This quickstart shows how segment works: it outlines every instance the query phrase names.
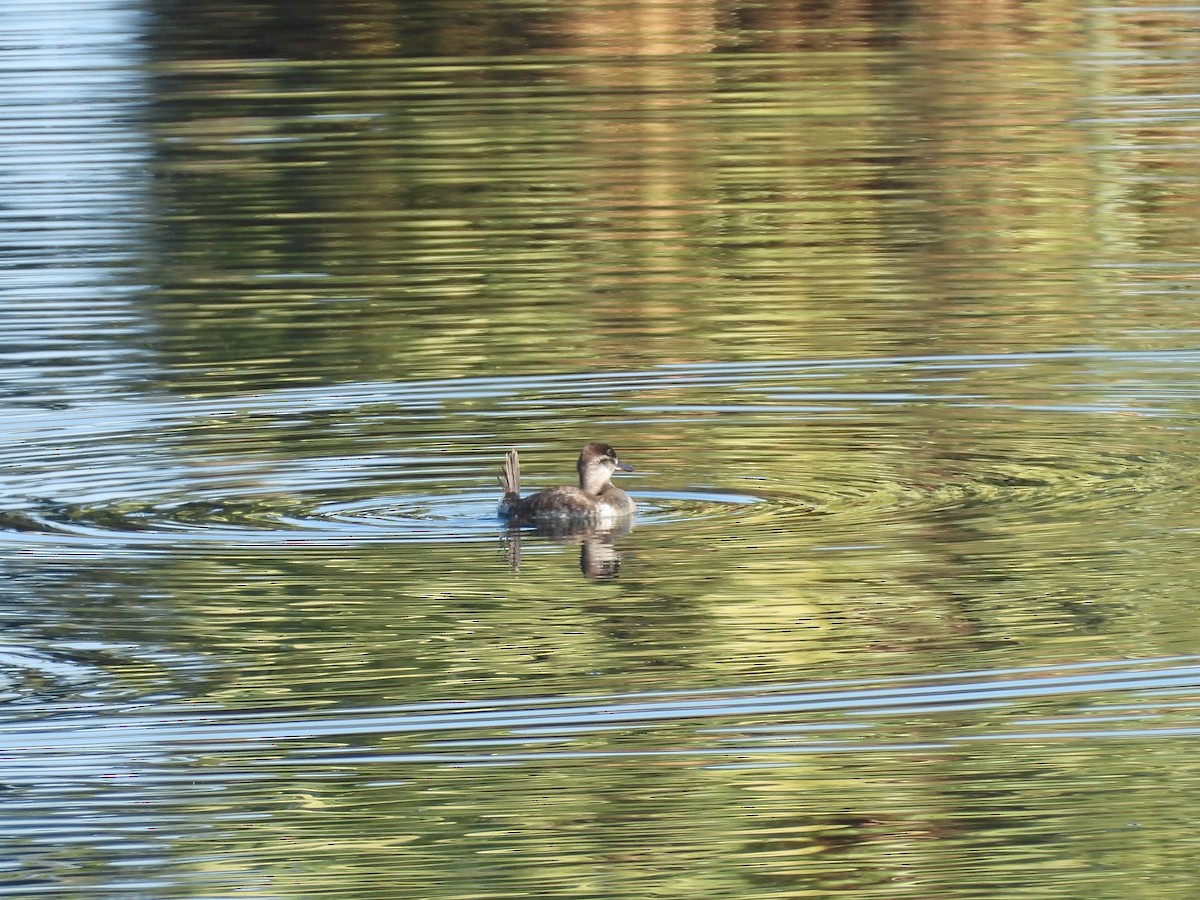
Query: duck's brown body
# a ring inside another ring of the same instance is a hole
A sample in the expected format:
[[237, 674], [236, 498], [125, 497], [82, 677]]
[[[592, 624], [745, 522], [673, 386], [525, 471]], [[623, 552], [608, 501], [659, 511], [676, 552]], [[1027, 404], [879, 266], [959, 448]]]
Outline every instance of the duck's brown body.
[[578, 487], [570, 486], [555, 487], [521, 498], [519, 458], [516, 450], [508, 451], [501, 480], [504, 491], [498, 510], [500, 517], [522, 524], [576, 525], [580, 527], [607, 527], [635, 512], [637, 506], [627, 493], [612, 484], [611, 475], [617, 471], [632, 471], [632, 467], [620, 461], [612, 447], [599, 441], [584, 446], [577, 463], [580, 483]]

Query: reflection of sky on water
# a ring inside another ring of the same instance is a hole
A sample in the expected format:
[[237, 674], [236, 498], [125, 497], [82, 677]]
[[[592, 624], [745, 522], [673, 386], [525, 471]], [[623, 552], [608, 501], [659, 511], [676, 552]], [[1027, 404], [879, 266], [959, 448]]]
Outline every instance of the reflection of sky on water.
[[[962, 741], [1029, 739], [1031, 726], [1041, 726], [1040, 738], [1075, 738], [1077, 724], [1117, 723], [1112, 728], [1088, 729], [1085, 734], [1118, 737], [1153, 733], [1165, 723], [1146, 721], [1146, 713], [1172, 706], [1174, 691], [1193, 692], [1200, 676], [1195, 656], [1137, 660], [839, 681], [785, 683], [586, 697], [540, 697], [372, 706], [311, 711], [235, 711], [163, 704], [160, 714], [148, 715], [98, 706], [65, 716], [10, 723], [6, 730], [21, 749], [108, 756], [118, 749], [131, 755], [189, 751], [203, 744], [234, 752], [295, 741], [299, 754], [287, 762], [300, 764], [303, 757], [327, 758], [345, 752], [344, 745], [308, 742], [359, 735], [415, 735], [424, 747], [452, 746], [441, 738], [453, 733], [480, 732], [519, 737], [574, 736], [665, 725], [685, 725], [702, 739], [635, 751], [647, 755], [695, 752], [705, 739], [719, 742], [700, 751], [707, 755], [771, 751], [782, 753], [830, 748], [826, 738], [804, 738], [804, 732], [852, 731], [839, 748], [845, 752], [869, 751], [897, 741], [888, 724], [923, 716], [929, 737], [940, 747]], [[949, 714], [988, 709], [993, 713], [970, 723]], [[1196, 732], [1189, 706], [1173, 730]], [[1069, 715], [1031, 716], [1029, 703], [1039, 710], [1066, 711]], [[2, 773], [9, 777], [35, 761], [14, 755], [19, 768]], [[437, 754], [412, 756], [409, 761], [438, 762]], [[609, 751], [592, 748], [581, 756], [606, 756]], [[283, 760], [273, 756], [267, 765], [279, 765]], [[370, 755], [358, 748], [358, 761]]]
[[6, 290], [5, 315], [0, 336], [0, 361], [6, 364], [0, 393], [54, 399], [70, 395], [94, 395], [98, 382], [119, 382], [132, 375], [137, 356], [128, 346], [129, 331], [142, 327], [127, 300], [137, 289], [125, 270], [137, 259], [146, 207], [147, 141], [139, 126], [145, 94], [137, 36], [139, 13], [122, 3], [80, 3], [16, 0], [0, 5], [0, 30], [6, 50], [0, 56], [0, 289]]

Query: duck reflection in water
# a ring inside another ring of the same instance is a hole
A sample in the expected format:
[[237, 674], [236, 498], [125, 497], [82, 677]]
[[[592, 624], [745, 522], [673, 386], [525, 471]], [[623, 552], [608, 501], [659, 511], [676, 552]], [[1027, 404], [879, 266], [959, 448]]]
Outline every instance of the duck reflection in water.
[[510, 565], [519, 572], [520, 554], [520, 526], [532, 526], [537, 533], [565, 543], [579, 543], [581, 547], [580, 567], [586, 576], [594, 578], [613, 578], [619, 570], [621, 556], [614, 548], [614, 538], [631, 531], [636, 505], [626, 492], [612, 484], [611, 477], [615, 472], [631, 472], [634, 468], [620, 460], [612, 446], [601, 442], [592, 442], [583, 447], [577, 462], [579, 486], [564, 486], [547, 489], [522, 498], [520, 492], [520, 467], [516, 449], [508, 451], [500, 480], [503, 490], [497, 513], [510, 524], [509, 547]]

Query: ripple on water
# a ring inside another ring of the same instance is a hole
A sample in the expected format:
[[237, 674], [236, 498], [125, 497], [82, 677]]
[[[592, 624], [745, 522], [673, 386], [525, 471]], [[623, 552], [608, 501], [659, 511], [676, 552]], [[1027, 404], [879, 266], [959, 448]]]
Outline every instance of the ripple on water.
[[[0, 515], [6, 543], [44, 543], [48, 541], [120, 543], [125, 546], [148, 546], [199, 543], [268, 545], [301, 542], [308, 544], [351, 542], [491, 542], [506, 526], [495, 514], [497, 495], [482, 491], [450, 494], [387, 496], [306, 505], [300, 500], [260, 502], [193, 502], [164, 506], [120, 504], [112, 506], [52, 505]], [[787, 505], [749, 495], [694, 492], [683, 493], [651, 492], [636, 495], [639, 503], [638, 526], [643, 527], [728, 518], [741, 520], [751, 510], [762, 516]]]
[[[92, 403], [79, 411], [24, 410], [7, 423], [22, 448], [0, 489], [0, 541], [10, 545], [173, 547], [197, 545], [386, 542], [480, 542], [493, 540], [503, 528], [494, 515], [498, 448], [515, 442], [544, 454], [547, 444], [532, 433], [563, 417], [565, 401], [594, 406], [595, 378], [549, 376], [530, 379], [470, 379], [399, 385], [366, 384], [329, 390], [292, 388], [246, 397], [192, 400], [132, 398]], [[1059, 507], [1095, 512], [1119, 506], [1132, 494], [1169, 486], [1179, 478], [1181, 453], [1195, 452], [1187, 443], [1137, 455], [1086, 428], [1063, 427], [1064, 420], [1112, 423], [1112, 404], [1075, 404], [1072, 412], [1021, 410], [998, 395], [991, 406], [980, 404], [978, 393], [923, 380], [934, 359], [675, 366], [603, 379], [614, 425], [654, 410], [638, 430], [679, 435], [700, 427], [738, 448], [697, 477], [683, 478], [678, 470], [633, 477], [628, 486], [640, 505], [638, 528], [698, 525], [716, 530], [727, 524], [785, 532], [819, 518], [844, 525], [936, 512], [966, 515], [1006, 505], [1030, 514]], [[1078, 365], [1121, 365], [1121, 354], [1019, 356], [938, 359], [939, 370], [963, 379], [1041, 365], [1043, 382], [1059, 367], [1063, 392], [1078, 392]], [[455, 423], [455, 405], [466, 399], [483, 410], [483, 419]], [[849, 382], [864, 376], [909, 388], [878, 393]], [[523, 424], [502, 434], [481, 427], [494, 414], [507, 424], [515, 410]], [[422, 423], [412, 437], [389, 434], [417, 408]], [[802, 422], [785, 395], [791, 384], [809, 401]], [[735, 398], [716, 419], [705, 392]], [[674, 453], [667, 438], [661, 450], [645, 449], [647, 464]], [[1193, 366], [1193, 358], [1164, 356], [1163, 366]], [[358, 433], [373, 422], [387, 430], [381, 439]], [[954, 420], [922, 413], [932, 408], [953, 410]], [[1132, 419], [1164, 431], [1167, 419]], [[958, 428], [943, 439], [928, 429]], [[348, 446], [375, 455], [346, 456]], [[675, 480], [688, 490], [663, 490]], [[568, 416], [562, 427], [581, 431]]]
[[[995, 670], [968, 671], [824, 682], [776, 683], [650, 693], [454, 701], [305, 710], [245, 710], [195, 709], [107, 710], [34, 721], [27, 726], [24, 745], [37, 748], [38, 757], [61, 751], [102, 754], [148, 752], [173, 747], [246, 755], [252, 765], [266, 767], [369, 763], [527, 765], [563, 759], [592, 760], [624, 756], [671, 756], [705, 765], [791, 764], [808, 753], [903, 753], [980, 742], [1072, 743], [1097, 737], [1159, 739], [1200, 734], [1194, 699], [1200, 687], [1200, 666], [1194, 656]], [[647, 739], [647, 728], [680, 727], [670, 748]], [[368, 734], [391, 739], [372, 749], [344, 739]], [[296, 749], [288, 755], [278, 751], [285, 740]]]

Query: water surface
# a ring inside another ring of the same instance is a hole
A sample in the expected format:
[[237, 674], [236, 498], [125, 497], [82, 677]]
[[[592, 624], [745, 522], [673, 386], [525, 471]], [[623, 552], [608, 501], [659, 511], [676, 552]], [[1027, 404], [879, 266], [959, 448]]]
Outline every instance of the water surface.
[[[1200, 347], [1197, 342], [1195, 8], [1162, 6], [910, 4], [887, 7], [629, 3], [556, 10], [529, 3], [334, 6], [53, 1], [7, 7], [0, 124], [0, 403], [6, 444], [0, 478], [0, 779], [8, 790], [1, 896], [722, 897], [1194, 897], [1200, 638], [1195, 622]], [[518, 446], [530, 487], [569, 481], [580, 444], [608, 440], [639, 470], [624, 478], [642, 513], [591, 568], [587, 543], [506, 530], [494, 515], [502, 453]]]

